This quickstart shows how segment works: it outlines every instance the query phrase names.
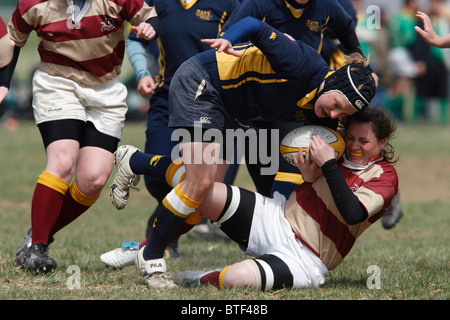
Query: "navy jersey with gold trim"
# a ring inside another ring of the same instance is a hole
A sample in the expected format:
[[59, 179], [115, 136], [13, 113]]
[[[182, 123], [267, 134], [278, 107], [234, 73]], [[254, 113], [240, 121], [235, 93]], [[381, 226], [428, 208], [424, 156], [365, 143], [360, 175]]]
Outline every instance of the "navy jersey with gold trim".
[[264, 119], [275, 119], [283, 121], [303, 121], [307, 123], [321, 124], [334, 127], [338, 124], [329, 118], [319, 118], [314, 114], [313, 102], [317, 89], [331, 71], [318, 52], [300, 41], [292, 41], [282, 33], [263, 22], [256, 35], [250, 39], [253, 43], [249, 43], [233, 46], [242, 53], [242, 57], [236, 57], [212, 50], [195, 55], [210, 74], [212, 83], [220, 92], [226, 108], [235, 119], [242, 123], [253, 118], [260, 116]]
[[332, 29], [334, 34], [339, 38], [346, 38], [350, 33], [354, 32], [355, 24], [352, 18], [336, 0], [310, 0], [308, 4], [303, 11], [297, 10], [291, 6], [284, 0], [246, 0], [235, 10], [224, 28], [226, 30], [240, 20], [248, 16], [254, 17], [267, 23], [284, 33], [288, 33], [297, 40], [301, 40], [315, 49], [320, 53], [323, 45], [323, 32], [327, 29]]
[[[238, 0], [194, 0], [186, 4], [181, 0], [145, 0], [149, 6], [155, 6], [159, 18], [163, 26], [158, 39], [160, 75], [156, 77], [157, 82], [161, 85], [162, 83], [169, 84], [174, 73], [182, 63], [197, 53], [210, 49], [208, 45], [201, 42], [200, 39], [218, 37], [225, 23], [233, 11], [239, 4]], [[144, 44], [149, 43], [145, 40], [136, 38], [133, 32], [129, 36], [131, 39], [143, 42]]]

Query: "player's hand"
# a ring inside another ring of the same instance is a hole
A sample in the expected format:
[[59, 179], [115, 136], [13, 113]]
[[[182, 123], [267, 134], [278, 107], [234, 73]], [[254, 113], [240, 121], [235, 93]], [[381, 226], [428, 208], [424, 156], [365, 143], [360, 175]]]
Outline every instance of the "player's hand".
[[313, 183], [323, 174], [319, 166], [313, 161], [311, 157], [310, 149], [308, 146], [305, 151], [305, 155], [303, 155], [303, 150], [299, 148], [298, 157], [292, 154], [294, 164], [298, 167], [299, 170], [302, 174], [303, 180], [306, 182]]
[[137, 27], [133, 26], [132, 25], [131, 30], [135, 32], [137, 37], [137, 38], [141, 38], [141, 37], [147, 40], [150, 40], [154, 38], [156, 34], [156, 33], [154, 29], [151, 24], [145, 22], [141, 22]]
[[311, 155], [314, 160], [315, 163], [320, 167], [322, 167], [324, 163], [330, 160], [335, 158], [335, 152], [333, 147], [322, 139], [317, 137], [316, 135], [312, 135], [312, 137], [310, 145], [310, 149]]
[[153, 93], [156, 88], [155, 82], [151, 76], [146, 76], [142, 78], [141, 78], [138, 83], [137, 90], [140, 95], [145, 98], [146, 97], [150, 94]]
[[215, 39], [202, 39], [201, 42], [209, 44], [211, 48], [215, 49], [219, 52], [224, 52], [224, 53], [238, 57], [242, 57], [242, 54], [234, 50], [231, 44], [228, 40], [222, 38], [219, 38]]
[[6, 87], [0, 86], [0, 102], [1, 104], [6, 97], [8, 93], [9, 89]]

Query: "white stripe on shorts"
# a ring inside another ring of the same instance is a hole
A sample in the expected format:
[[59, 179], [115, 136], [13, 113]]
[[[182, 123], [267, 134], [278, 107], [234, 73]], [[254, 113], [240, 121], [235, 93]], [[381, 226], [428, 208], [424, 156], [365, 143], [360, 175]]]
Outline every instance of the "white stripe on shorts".
[[274, 275], [271, 267], [264, 261], [259, 259], [255, 259], [261, 266], [264, 270], [266, 278], [266, 283], [265, 288], [260, 288], [263, 290], [267, 291], [271, 290], [274, 284]]
[[240, 193], [239, 188], [235, 186], [231, 186], [232, 193], [231, 198], [232, 196], [230, 204], [228, 208], [222, 217], [218, 222], [217, 220], [217, 225], [220, 227], [222, 223], [223, 223], [229, 219], [236, 211], [240, 203]]

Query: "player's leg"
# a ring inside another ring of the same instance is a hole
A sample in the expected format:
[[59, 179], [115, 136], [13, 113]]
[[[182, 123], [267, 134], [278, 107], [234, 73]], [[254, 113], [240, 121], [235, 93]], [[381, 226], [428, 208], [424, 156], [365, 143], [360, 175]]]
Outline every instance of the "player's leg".
[[92, 123], [88, 122], [85, 127], [84, 133], [77, 163], [77, 169], [76, 178], [72, 183], [64, 198], [59, 216], [52, 229], [51, 234], [53, 236], [57, 232], [72, 222], [92, 206], [98, 198], [104, 186], [110, 175], [113, 165], [113, 151], [117, 149], [118, 138], [99, 132]]
[[75, 169], [76, 160], [78, 156], [80, 137], [84, 123], [77, 120], [58, 120], [56, 121], [48, 121], [38, 125], [41, 133], [46, 151], [47, 158], [46, 167], [39, 177], [36, 184], [32, 200], [31, 213], [31, 221], [32, 239], [29, 248], [21, 248], [16, 255], [16, 264], [37, 271], [41, 270], [46, 271], [56, 268], [56, 262], [52, 259], [48, 257], [48, 240], [51, 234], [51, 230], [59, 214], [66, 192]]
[[[212, 153], [213, 158], [211, 163], [205, 163], [203, 156], [199, 164], [194, 161], [194, 151], [200, 151], [203, 153], [207, 147], [211, 148], [211, 145], [217, 145], [216, 150], [219, 150], [219, 145], [215, 143], [190, 142], [183, 145], [183, 162], [185, 163], [186, 173], [185, 179], [170, 192], [163, 200], [163, 205], [159, 207], [156, 219], [156, 225], [145, 247], [139, 251], [137, 261], [142, 273], [146, 279], [148, 285], [152, 287], [152, 275], [160, 273], [165, 271], [165, 263], [163, 257], [165, 248], [173, 237], [175, 233], [183, 224], [188, 216], [196, 211], [198, 207], [204, 199], [208, 192], [213, 186], [215, 179], [223, 180], [227, 168], [227, 164], [218, 162], [219, 152]], [[164, 267], [160, 270], [151, 266], [163, 265]]]

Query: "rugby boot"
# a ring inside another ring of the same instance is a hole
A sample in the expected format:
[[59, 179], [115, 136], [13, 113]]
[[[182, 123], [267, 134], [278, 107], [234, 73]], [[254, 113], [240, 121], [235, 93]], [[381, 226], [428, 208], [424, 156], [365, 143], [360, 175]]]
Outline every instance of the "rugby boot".
[[135, 188], [138, 184], [140, 180], [140, 175], [134, 174], [131, 169], [129, 162], [132, 155], [140, 149], [130, 145], [123, 145], [118, 148], [114, 154], [115, 158], [115, 164], [117, 168], [117, 171], [113, 181], [110, 187], [110, 192], [109, 194], [115, 207], [119, 210], [122, 210], [126, 206], [130, 193], [130, 188]]
[[100, 256], [100, 261], [104, 263], [107, 267], [111, 267], [114, 269], [118, 268], [119, 269], [135, 264], [135, 261], [139, 248], [138, 249], [139, 243], [137, 242], [123, 242], [121, 247], [110, 251], [105, 253]]
[[188, 270], [182, 271], [174, 275], [173, 278], [174, 283], [180, 286], [189, 287], [196, 287], [202, 285], [201, 280], [201, 278], [214, 272], [219, 272], [223, 269], [221, 268], [216, 268], [218, 269], [214, 269], [203, 271], [198, 271]]
[[[15, 255], [15, 258], [14, 265], [17, 266], [23, 267], [25, 263], [26, 255], [28, 248], [30, 248], [32, 241], [32, 229], [30, 228], [27, 232], [24, 237], [24, 241], [22, 245], [18, 250]], [[50, 236], [48, 240], [48, 244], [51, 244], [54, 240], [53, 236]]]
[[145, 246], [140, 249], [136, 258], [135, 262], [141, 273], [148, 287], [152, 289], [170, 289], [178, 287], [171, 278], [171, 274], [167, 272], [167, 267], [164, 258], [146, 260], [142, 257]]
[[43, 273], [54, 272], [56, 265], [56, 261], [48, 256], [48, 244], [44, 243], [36, 243], [38, 244], [33, 244], [28, 248], [26, 252], [26, 256], [24, 264], [25, 269], [39, 273]]

